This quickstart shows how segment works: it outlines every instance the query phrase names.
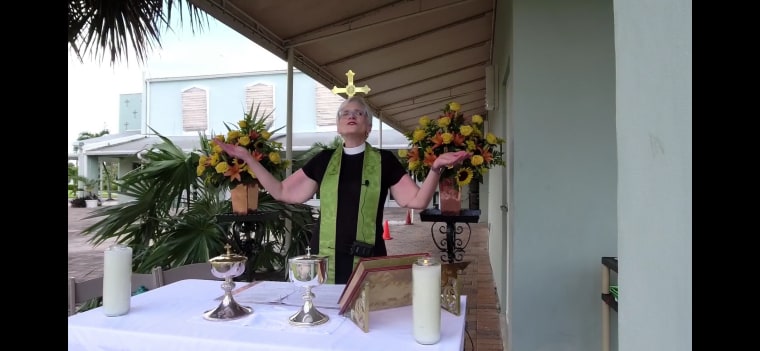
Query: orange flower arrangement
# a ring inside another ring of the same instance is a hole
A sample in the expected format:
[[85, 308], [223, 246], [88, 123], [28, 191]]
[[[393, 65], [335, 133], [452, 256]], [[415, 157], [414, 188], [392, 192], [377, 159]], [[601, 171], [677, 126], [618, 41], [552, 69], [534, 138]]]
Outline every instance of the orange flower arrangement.
[[461, 107], [457, 102], [450, 102], [444, 108], [441, 115], [434, 119], [424, 116], [419, 119], [419, 124], [416, 129], [405, 134], [410, 141], [408, 150], [399, 150], [399, 155], [402, 161], [416, 179], [420, 181], [424, 180], [437, 157], [444, 153], [464, 150], [469, 152], [473, 155], [456, 168], [442, 170], [441, 179], [454, 177], [460, 187], [468, 184], [475, 178], [482, 183], [483, 177], [489, 169], [497, 165], [505, 166], [503, 147], [504, 139], [498, 137], [491, 133], [484, 133], [482, 129], [484, 118], [479, 115], [473, 115], [466, 119], [460, 111]]
[[[271, 113], [259, 117], [259, 106], [254, 112], [252, 104], [250, 112], [244, 114], [244, 118], [237, 123], [238, 130], [225, 123], [228, 130], [227, 135], [217, 135], [213, 138], [226, 143], [239, 145], [248, 149], [254, 158], [259, 162], [274, 176], [279, 179], [283, 179], [285, 171], [289, 165], [289, 161], [282, 160], [281, 155], [283, 148], [281, 143], [270, 140], [271, 135], [281, 128], [271, 132], [267, 130], [265, 120]], [[218, 187], [224, 185], [231, 189], [240, 184], [253, 184], [257, 182], [255, 173], [242, 161], [228, 155], [220, 147], [201, 135], [201, 153], [196, 170], [198, 177], [203, 177], [206, 182]]]

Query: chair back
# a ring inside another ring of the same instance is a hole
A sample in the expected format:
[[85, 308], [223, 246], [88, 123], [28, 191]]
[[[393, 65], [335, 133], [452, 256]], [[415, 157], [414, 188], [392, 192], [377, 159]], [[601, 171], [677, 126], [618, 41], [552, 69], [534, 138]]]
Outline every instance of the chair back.
[[194, 263], [172, 268], [167, 270], [163, 270], [159, 267], [155, 267], [154, 271], [159, 278], [158, 282], [160, 286], [163, 286], [178, 281], [186, 279], [223, 280], [215, 276], [211, 273], [212, 265], [208, 262], [202, 262], [200, 263]]
[[[78, 281], [73, 277], [68, 277], [68, 314], [69, 316], [77, 313], [77, 307], [81, 304], [95, 298], [99, 298], [103, 296], [103, 277], [99, 277], [83, 281]], [[149, 290], [155, 289], [160, 286], [159, 281], [159, 277], [155, 270], [151, 273], [133, 273], [131, 277], [131, 287], [133, 292], [142, 286]]]
[[77, 306], [91, 299], [95, 298], [102, 297], [103, 293], [103, 277], [95, 278], [80, 282], [77, 282], [74, 277], [68, 277], [68, 314], [69, 316], [77, 313]]

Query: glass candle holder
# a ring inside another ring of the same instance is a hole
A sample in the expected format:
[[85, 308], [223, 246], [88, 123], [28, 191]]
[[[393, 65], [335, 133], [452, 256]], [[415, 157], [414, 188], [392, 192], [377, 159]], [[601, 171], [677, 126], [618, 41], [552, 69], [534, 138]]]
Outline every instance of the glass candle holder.
[[119, 244], [111, 246], [104, 251], [103, 301], [102, 310], [106, 316], [120, 316], [126, 314], [130, 308], [131, 291], [132, 257], [132, 249], [124, 245]]
[[415, 339], [419, 344], [428, 345], [437, 343], [440, 339], [441, 313], [441, 263], [431, 257], [419, 258], [412, 266], [412, 299], [413, 321], [413, 334]]

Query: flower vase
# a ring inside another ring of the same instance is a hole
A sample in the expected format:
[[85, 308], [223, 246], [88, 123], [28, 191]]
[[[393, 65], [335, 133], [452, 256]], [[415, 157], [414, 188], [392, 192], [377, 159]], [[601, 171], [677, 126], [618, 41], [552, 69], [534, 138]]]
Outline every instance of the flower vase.
[[256, 183], [254, 184], [240, 184], [230, 190], [233, 214], [244, 215], [256, 210], [258, 206], [259, 185]]
[[461, 199], [460, 190], [454, 178], [446, 177], [439, 180], [439, 188], [440, 206], [441, 214], [448, 215], [459, 215], [461, 210]]

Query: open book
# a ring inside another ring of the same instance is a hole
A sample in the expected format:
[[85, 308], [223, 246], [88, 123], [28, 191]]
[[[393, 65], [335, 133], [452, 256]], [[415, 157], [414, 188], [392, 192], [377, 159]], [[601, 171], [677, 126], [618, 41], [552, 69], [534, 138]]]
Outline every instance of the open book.
[[368, 283], [372, 293], [370, 304], [371, 310], [375, 310], [401, 306], [411, 304], [411, 271], [412, 265], [418, 258], [429, 257], [429, 253], [416, 253], [412, 254], [361, 258], [355, 267], [339, 299], [340, 315], [348, 311], [364, 284]]

